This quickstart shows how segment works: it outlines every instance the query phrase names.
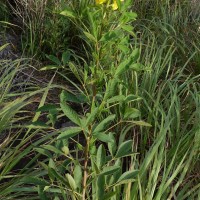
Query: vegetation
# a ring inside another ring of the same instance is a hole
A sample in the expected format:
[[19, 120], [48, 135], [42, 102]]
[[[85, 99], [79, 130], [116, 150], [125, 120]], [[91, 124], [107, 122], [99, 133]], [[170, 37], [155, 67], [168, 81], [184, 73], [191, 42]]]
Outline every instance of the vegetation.
[[[10, 59], [0, 58], [0, 199], [23, 200], [66, 200], [70, 199], [119, 200], [162, 200], [175, 199], [179, 200], [194, 199], [200, 199], [200, 127], [199, 123], [200, 115], [200, 74], [200, 35], [199, 30], [200, 16], [195, 10], [199, 5], [194, 6], [190, 1], [148, 0], [126, 0], [122, 1], [98, 0], [69, 1], [61, 0], [52, 1], [42, 0], [16, 0], [14, 5], [12, 1], [1, 1], [0, 6], [0, 19], [4, 34], [12, 31], [21, 35], [21, 47], [22, 56], [16, 59]], [[8, 43], [0, 47], [0, 53], [6, 50]]]

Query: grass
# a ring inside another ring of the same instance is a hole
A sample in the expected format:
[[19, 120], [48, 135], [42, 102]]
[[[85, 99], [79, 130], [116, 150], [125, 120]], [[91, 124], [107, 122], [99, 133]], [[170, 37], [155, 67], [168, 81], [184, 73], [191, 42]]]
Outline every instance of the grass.
[[[34, 82], [29, 81], [26, 86], [20, 81], [16, 82], [16, 75], [25, 70], [30, 70], [31, 66], [26, 59], [12, 61], [0, 60], [1, 69], [0, 76], [0, 134], [5, 136], [0, 145], [0, 198], [5, 199], [49, 199], [58, 200], [67, 199], [156, 200], [175, 199], [179, 200], [200, 198], [199, 170], [200, 160], [199, 114], [200, 110], [199, 75], [199, 17], [197, 13], [193, 14], [193, 8], [187, 1], [183, 3], [166, 1], [124, 1], [115, 12], [105, 5], [95, 5], [93, 1], [86, 0], [81, 2], [65, 1], [48, 2], [44, 1], [33, 1], [29, 10], [32, 14], [17, 10], [18, 15], [22, 12], [25, 21], [24, 38], [22, 46], [27, 56], [33, 56], [45, 65], [39, 72], [41, 80], [46, 73], [50, 79], [44, 86]], [[38, 24], [33, 15], [39, 16], [43, 12], [42, 23]], [[64, 31], [67, 42], [60, 43]], [[23, 0], [19, 5], [22, 10], [27, 2]], [[69, 127], [62, 123], [72, 121]], [[134, 10], [139, 14], [136, 21], [135, 16]], [[38, 5], [42, 5], [42, 11], [37, 9]], [[54, 16], [53, 21], [49, 20], [48, 16]], [[52, 25], [56, 28], [49, 32]], [[49, 60], [44, 60], [46, 53]], [[49, 10], [55, 8], [54, 12]]]

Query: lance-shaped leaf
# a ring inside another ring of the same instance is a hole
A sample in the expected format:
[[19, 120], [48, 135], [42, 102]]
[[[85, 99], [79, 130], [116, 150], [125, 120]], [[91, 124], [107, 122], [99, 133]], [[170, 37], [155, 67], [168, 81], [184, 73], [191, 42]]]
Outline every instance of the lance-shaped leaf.
[[69, 102], [78, 103], [82, 103], [81, 100], [76, 96], [78, 95], [75, 95], [66, 91], [62, 91], [62, 94], [63, 102], [68, 101]]
[[142, 121], [132, 121], [132, 123], [134, 123], [136, 125], [150, 127], [152, 127], [152, 125], [146, 122]]
[[105, 181], [105, 177], [102, 175], [101, 175], [97, 177], [97, 198], [98, 200], [102, 199], [102, 198], [104, 195], [104, 191]]
[[36, 112], [43, 112], [53, 110], [55, 110], [59, 107], [56, 105], [50, 104], [46, 104], [48, 105], [45, 105], [37, 109]]
[[132, 140], [128, 140], [128, 141], [123, 142], [119, 147], [115, 156], [115, 158], [118, 158], [127, 156], [131, 154], [131, 152], [133, 141]]
[[42, 71], [53, 70], [62, 68], [62, 66], [54, 65], [48, 65], [43, 67], [39, 70]]
[[114, 142], [113, 141], [112, 135], [111, 137], [110, 135], [103, 133], [105, 132], [98, 132], [92, 135], [94, 136], [94, 137], [103, 142], [110, 143]]
[[68, 62], [69, 62], [71, 54], [69, 51], [67, 51], [63, 53], [62, 56], [62, 61], [65, 66]]
[[44, 186], [48, 186], [50, 184], [48, 182], [40, 178], [29, 176], [25, 177], [20, 180], [20, 182], [28, 184], [40, 185]]
[[76, 14], [73, 10], [69, 9], [64, 9], [66, 10], [63, 10], [60, 14], [67, 17], [72, 18], [76, 18]]
[[116, 96], [112, 97], [106, 101], [108, 102], [106, 103], [111, 103], [120, 102], [124, 101], [126, 97], [123, 95], [118, 95]]
[[122, 174], [119, 178], [117, 182], [118, 183], [123, 182], [127, 182], [128, 180], [132, 180], [131, 181], [135, 179], [136, 179], [137, 176], [139, 172], [138, 170], [130, 170], [132, 171], [128, 171]]
[[104, 195], [103, 200], [108, 200], [112, 199], [112, 197], [116, 196], [117, 192], [118, 191], [113, 191], [115, 192], [111, 191], [109, 192], [108, 192]]
[[73, 177], [72, 177], [69, 173], [65, 175], [70, 186], [72, 190], [76, 190], [77, 186]]
[[113, 133], [109, 133], [109, 135], [112, 141], [108, 143], [108, 148], [112, 156], [114, 156], [114, 155], [116, 151], [117, 145], [116, 146], [116, 141], [115, 137]]
[[99, 169], [105, 164], [106, 160], [106, 152], [104, 146], [101, 144], [98, 149], [97, 152], [96, 162], [97, 166]]
[[108, 125], [115, 119], [116, 115], [114, 114], [112, 115], [110, 115], [105, 119], [99, 123], [96, 127], [93, 132], [94, 134], [100, 132], [102, 132], [104, 129], [105, 131], [105, 129], [107, 126]]
[[120, 169], [120, 166], [107, 166], [109, 167], [104, 167], [102, 173], [101, 171], [100, 175], [110, 175], [114, 173]]
[[54, 178], [59, 181], [61, 181], [59, 182], [67, 186], [67, 187], [71, 187], [70, 186], [68, 182], [65, 178], [66, 177], [64, 177], [58, 172], [54, 169], [49, 167], [48, 169], [48, 173], [51, 178], [54, 179]]
[[86, 121], [86, 126], [87, 126], [92, 123], [93, 123], [98, 113], [99, 109], [100, 108], [94, 108], [90, 114], [89, 112], [89, 115]]
[[105, 101], [109, 98], [113, 96], [116, 90], [116, 87], [118, 80], [115, 78], [111, 80], [109, 80], [108, 85], [106, 89], [104, 97], [104, 101]]
[[143, 99], [139, 96], [131, 94], [130, 94], [126, 97], [125, 102], [126, 103], [128, 103], [129, 102], [142, 100]]
[[60, 105], [62, 110], [66, 116], [67, 117], [73, 122], [78, 125], [81, 126], [81, 124], [78, 114], [71, 108], [66, 104], [65, 99], [65, 95], [63, 91], [60, 96], [60, 102], [61, 100]]
[[139, 110], [138, 109], [126, 107], [124, 115], [124, 119], [133, 119], [140, 116], [141, 114]]
[[121, 63], [117, 68], [114, 76], [116, 78], [118, 77], [129, 69], [132, 63], [137, 61], [139, 54], [139, 50], [137, 49], [135, 49], [128, 58]]
[[76, 184], [78, 188], [81, 188], [82, 178], [82, 170], [80, 165], [78, 164], [77, 163], [74, 169], [74, 179]]
[[46, 55], [47, 58], [56, 64], [60, 66], [61, 64], [60, 60], [56, 57], [53, 55]]
[[83, 130], [79, 127], [71, 127], [69, 128], [65, 131], [60, 134], [57, 138], [58, 139], [64, 139], [62, 138], [68, 139], [75, 136]]

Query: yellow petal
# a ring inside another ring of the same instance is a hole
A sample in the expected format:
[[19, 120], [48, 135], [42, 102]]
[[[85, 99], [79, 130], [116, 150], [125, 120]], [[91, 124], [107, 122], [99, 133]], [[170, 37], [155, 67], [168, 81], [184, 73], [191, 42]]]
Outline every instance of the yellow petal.
[[[115, 10], [119, 9], [118, 8], [117, 2], [118, 1], [114, 0], [112, 5], [112, 9]], [[122, 2], [125, 0], [120, 0]]]
[[119, 9], [118, 8], [117, 2], [115, 0], [112, 5], [112, 9], [115, 10]]
[[102, 4], [108, 1], [106, 0], [96, 0], [96, 4]]

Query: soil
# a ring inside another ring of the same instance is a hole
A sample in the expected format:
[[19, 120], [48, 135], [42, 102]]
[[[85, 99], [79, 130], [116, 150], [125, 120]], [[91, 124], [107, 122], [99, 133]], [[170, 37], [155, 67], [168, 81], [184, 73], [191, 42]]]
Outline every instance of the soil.
[[0, 33], [0, 47], [6, 44], [8, 44], [8, 46], [7, 46], [1, 51], [0, 52], [0, 59], [9, 59], [13, 60], [19, 58], [21, 54], [20, 54], [19, 50], [19, 46], [20, 36], [18, 35], [14, 35], [13, 33], [13, 35], [9, 33]]

